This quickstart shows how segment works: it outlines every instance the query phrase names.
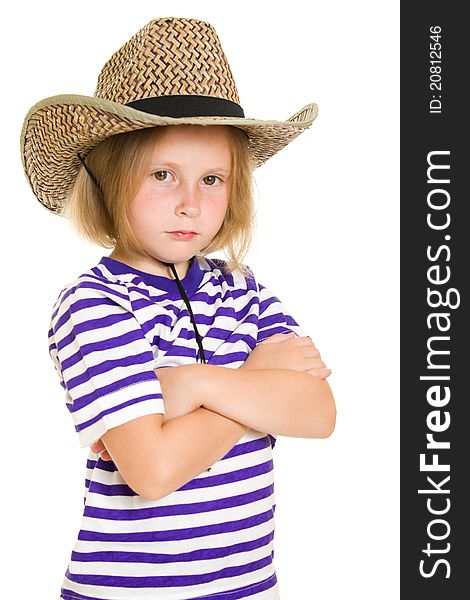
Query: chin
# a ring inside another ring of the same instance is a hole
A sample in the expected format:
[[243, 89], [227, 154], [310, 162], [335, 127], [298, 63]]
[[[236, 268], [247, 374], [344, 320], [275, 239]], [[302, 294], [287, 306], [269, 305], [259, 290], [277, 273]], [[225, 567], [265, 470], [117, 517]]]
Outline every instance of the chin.
[[177, 264], [188, 262], [198, 251], [197, 249], [192, 251], [173, 253], [152, 254], [153, 257], [161, 262]]
[[193, 243], [197, 240], [191, 242], [176, 241], [170, 244], [166, 244], [162, 247], [157, 247], [150, 245], [146, 249], [148, 256], [161, 262], [168, 263], [178, 264], [187, 262], [197, 254], [203, 248], [207, 246], [208, 242], [205, 240], [198, 240], [200, 243]]

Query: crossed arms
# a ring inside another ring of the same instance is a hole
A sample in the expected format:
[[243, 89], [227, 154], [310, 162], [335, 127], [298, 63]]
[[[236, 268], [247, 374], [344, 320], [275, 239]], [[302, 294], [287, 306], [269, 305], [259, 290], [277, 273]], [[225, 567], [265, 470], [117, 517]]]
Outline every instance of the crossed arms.
[[92, 450], [102, 453], [102, 458], [112, 458], [125, 481], [135, 492], [148, 499], [156, 500], [179, 488], [224, 456], [249, 429], [294, 437], [320, 438], [329, 436], [334, 429], [336, 412], [333, 396], [326, 380], [331, 371], [326, 368], [311, 339], [291, 334], [277, 334], [258, 345], [239, 369], [194, 364], [155, 370], [162, 387], [166, 413], [146, 415], [109, 430], [92, 446]]

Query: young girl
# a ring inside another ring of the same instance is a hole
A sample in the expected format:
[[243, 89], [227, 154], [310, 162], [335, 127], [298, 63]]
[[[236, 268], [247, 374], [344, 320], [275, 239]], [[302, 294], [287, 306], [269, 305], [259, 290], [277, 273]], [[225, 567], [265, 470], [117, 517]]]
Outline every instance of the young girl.
[[[335, 406], [326, 378], [330, 374], [314, 345], [276, 298], [241, 261], [248, 248], [253, 217], [252, 171], [310, 126], [317, 113], [311, 104], [285, 122], [245, 119], [229, 67], [212, 26], [194, 19], [164, 18], [150, 22], [113, 55], [100, 74], [95, 96], [59, 96], [41, 101], [28, 112], [22, 132], [22, 153], [26, 173], [37, 198], [51, 211], [69, 217], [83, 235], [113, 252], [61, 290], [52, 312], [49, 347], [82, 448], [90, 445], [83, 516], [60, 594], [66, 600], [278, 599], [279, 592], [274, 564], [274, 491], [272, 450], [277, 436], [328, 437], [334, 428]], [[209, 259], [207, 254], [224, 248], [229, 260]]]

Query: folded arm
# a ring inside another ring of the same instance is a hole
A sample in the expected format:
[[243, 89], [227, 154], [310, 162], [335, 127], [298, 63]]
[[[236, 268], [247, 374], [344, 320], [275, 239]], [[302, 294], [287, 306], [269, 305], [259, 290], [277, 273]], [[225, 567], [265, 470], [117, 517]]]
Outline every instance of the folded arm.
[[219, 370], [216, 366], [217, 372], [205, 372], [207, 391], [204, 396], [203, 406], [246, 425], [253, 429], [279, 435], [308, 438], [321, 438], [328, 437], [334, 429], [336, 411], [334, 405], [333, 396], [327, 382], [309, 374], [284, 369], [235, 371], [229, 369]]
[[[273, 336], [273, 339], [283, 339], [282, 343], [268, 347], [261, 343], [243, 366], [251, 368], [232, 369], [210, 365], [188, 365], [157, 370], [165, 400], [165, 406], [177, 407], [180, 402], [184, 407], [183, 414], [165, 422], [162, 414], [155, 414], [144, 416], [109, 430], [102, 437], [103, 443], [128, 485], [141, 495], [150, 499], [157, 499], [177, 489], [192, 479], [226, 454], [249, 428], [284, 435], [307, 437], [326, 437], [333, 431], [336, 413], [333, 398], [328, 384], [320, 378], [328, 376], [318, 352], [314, 353], [303, 341]], [[288, 355], [288, 369], [255, 369], [273, 360], [272, 353], [278, 355], [281, 350]]]
[[247, 427], [204, 408], [199, 408], [163, 424], [163, 415], [156, 413], [140, 417], [107, 431], [96, 444], [103, 444], [127, 484], [138, 494], [148, 499], [156, 500], [176, 490], [221, 459], [247, 431]]

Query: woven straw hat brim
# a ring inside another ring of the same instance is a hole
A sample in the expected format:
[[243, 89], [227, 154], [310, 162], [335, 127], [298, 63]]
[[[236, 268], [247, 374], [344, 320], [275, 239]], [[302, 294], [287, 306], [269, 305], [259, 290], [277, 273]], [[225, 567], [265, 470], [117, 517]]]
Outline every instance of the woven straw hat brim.
[[33, 191], [41, 203], [52, 212], [60, 214], [81, 166], [77, 153], [85, 157], [91, 149], [104, 140], [114, 135], [150, 127], [187, 124], [198, 125], [231, 125], [247, 132], [249, 148], [254, 160], [255, 167], [259, 167], [283, 148], [309, 127], [317, 116], [318, 108], [314, 103], [308, 104], [285, 121], [263, 120], [248, 118], [218, 117], [185, 117], [177, 118], [153, 115], [115, 102], [95, 97], [76, 95], [57, 95], [43, 100], [34, 105], [26, 115], [21, 134], [21, 149], [24, 171]]

